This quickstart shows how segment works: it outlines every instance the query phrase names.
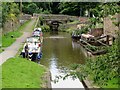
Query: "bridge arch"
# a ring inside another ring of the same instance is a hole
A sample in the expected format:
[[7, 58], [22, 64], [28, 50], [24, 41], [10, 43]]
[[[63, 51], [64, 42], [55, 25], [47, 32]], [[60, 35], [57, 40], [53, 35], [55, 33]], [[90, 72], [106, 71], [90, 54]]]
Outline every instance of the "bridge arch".
[[49, 25], [51, 30], [56, 31], [58, 31], [59, 24], [62, 24], [62, 22], [55, 20], [51, 20], [53, 21], [49, 21], [48, 24]]

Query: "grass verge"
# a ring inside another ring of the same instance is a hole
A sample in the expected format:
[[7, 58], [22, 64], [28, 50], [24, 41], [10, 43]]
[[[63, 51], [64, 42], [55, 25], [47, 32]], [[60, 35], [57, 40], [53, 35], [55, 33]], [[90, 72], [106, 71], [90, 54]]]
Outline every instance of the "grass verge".
[[101, 87], [104, 88], [119, 88], [118, 79], [119, 78], [114, 78], [110, 80], [107, 82], [107, 85]]
[[[2, 47], [7, 47], [11, 45], [16, 39], [17, 38], [21, 36], [23, 34], [21, 32], [17, 30], [18, 31], [10, 32], [2, 36]], [[11, 37], [12, 35], [13, 37], [14, 38]]]
[[15, 58], [11, 58], [4, 63], [2, 65], [2, 88], [41, 88], [44, 82], [44, 80], [42, 79], [46, 70], [44, 67], [39, 64], [35, 63], [20, 57], [16, 56]]

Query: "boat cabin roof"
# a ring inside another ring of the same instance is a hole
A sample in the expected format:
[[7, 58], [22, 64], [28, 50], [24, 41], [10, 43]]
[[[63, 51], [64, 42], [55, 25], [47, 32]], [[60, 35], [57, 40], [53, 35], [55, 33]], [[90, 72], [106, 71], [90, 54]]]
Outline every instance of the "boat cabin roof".
[[31, 37], [27, 38], [26, 42], [32, 43], [36, 42], [40, 42], [39, 39], [39, 37]]
[[42, 32], [42, 29], [40, 28], [35, 28], [34, 31], [37, 31]]

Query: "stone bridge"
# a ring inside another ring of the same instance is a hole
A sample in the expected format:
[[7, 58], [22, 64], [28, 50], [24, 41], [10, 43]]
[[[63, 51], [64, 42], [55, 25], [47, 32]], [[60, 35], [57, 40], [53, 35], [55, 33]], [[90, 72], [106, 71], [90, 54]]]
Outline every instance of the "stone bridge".
[[64, 24], [71, 21], [78, 20], [78, 17], [74, 16], [65, 15], [61, 15], [49, 14], [40, 14], [39, 17], [40, 15], [43, 19], [44, 23], [48, 24], [52, 30], [58, 30], [58, 28], [60, 24]]
[[39, 16], [43, 18], [43, 19], [46, 23], [50, 21], [56, 21], [64, 23], [63, 24], [70, 21], [71, 22], [76, 20], [79, 21], [80, 24], [87, 23], [88, 23], [88, 17], [83, 17], [73, 16], [60, 14], [38, 14], [34, 13], [33, 16], [36, 17], [36, 16], [39, 17]]
[[49, 21], [53, 22], [51, 21], [57, 21], [62, 23], [66, 23], [70, 21], [78, 20], [78, 17], [75, 16], [63, 15], [49, 14], [40, 14], [40, 16], [44, 18], [42, 19], [47, 23], [49, 23]]
[[[35, 16], [39, 17], [39, 16], [43, 18], [43, 23], [45, 23], [49, 25], [50, 27], [56, 29], [54, 28], [58, 29], [59, 25], [63, 24], [67, 24], [68, 22], [77, 21], [75, 20], [80, 21], [80, 23], [85, 23], [86, 21], [86, 18], [84, 17], [80, 17], [67, 15], [59, 14], [33, 14], [33, 16]], [[84, 22], [84, 21], [85, 21], [85, 22]]]

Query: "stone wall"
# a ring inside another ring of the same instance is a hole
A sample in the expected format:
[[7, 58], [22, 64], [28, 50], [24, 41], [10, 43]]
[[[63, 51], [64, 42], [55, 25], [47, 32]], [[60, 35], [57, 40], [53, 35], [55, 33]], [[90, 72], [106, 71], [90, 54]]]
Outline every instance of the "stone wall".
[[[117, 14], [111, 17], [108, 17], [104, 18], [104, 34], [109, 35], [116, 37], [117, 35], [117, 31], [118, 33], [119, 28], [112, 23], [114, 22], [118, 22], [119, 18], [118, 16], [120, 15]], [[110, 19], [113, 18], [112, 20]]]
[[19, 20], [14, 21], [10, 20], [9, 20], [6, 22], [5, 23], [3, 27], [2, 34], [4, 34], [8, 32], [16, 30], [20, 25]]
[[25, 15], [27, 14], [23, 15], [17, 19], [13, 21], [14, 20], [7, 20], [4, 25], [2, 29], [2, 34], [4, 34], [8, 32], [13, 31], [19, 29], [17, 28], [21, 26], [19, 25], [21, 25], [28, 20], [31, 19], [32, 16], [30, 15]]

